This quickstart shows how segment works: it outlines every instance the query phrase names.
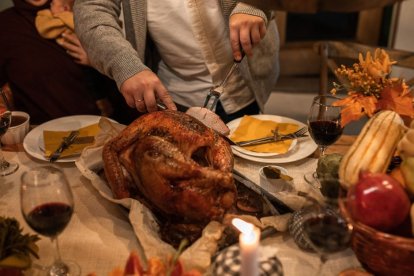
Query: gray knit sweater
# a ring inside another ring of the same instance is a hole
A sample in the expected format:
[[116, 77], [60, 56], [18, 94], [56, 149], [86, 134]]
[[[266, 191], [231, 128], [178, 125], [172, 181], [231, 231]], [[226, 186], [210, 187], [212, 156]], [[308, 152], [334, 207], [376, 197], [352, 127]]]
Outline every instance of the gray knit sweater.
[[[88, 54], [90, 60], [95, 68], [114, 79], [119, 88], [124, 81], [143, 70], [149, 70], [147, 63], [150, 51], [156, 47], [147, 47], [149, 41], [147, 32], [146, 13], [146, 0], [76, 0], [74, 8], [75, 30]], [[279, 41], [275, 21], [271, 19], [271, 11], [265, 12], [234, 0], [220, 0], [225, 21], [229, 22], [230, 15], [237, 13], [243, 13], [261, 16], [268, 24], [266, 36], [260, 44], [255, 47], [253, 57], [244, 60], [240, 66], [241, 71], [250, 88], [254, 92], [257, 102], [262, 109], [278, 76], [279, 71], [278, 60]], [[121, 11], [121, 3], [124, 16], [125, 34], [122, 28], [120, 19]]]

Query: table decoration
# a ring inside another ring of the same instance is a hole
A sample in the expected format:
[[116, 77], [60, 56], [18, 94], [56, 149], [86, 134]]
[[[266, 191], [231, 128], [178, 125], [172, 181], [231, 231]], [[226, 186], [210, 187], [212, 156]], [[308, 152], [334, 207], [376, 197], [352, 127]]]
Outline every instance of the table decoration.
[[339, 203], [341, 213], [345, 218], [353, 227], [353, 233], [351, 242], [351, 246], [361, 264], [369, 271], [375, 273], [375, 275], [411, 275], [414, 270], [414, 238], [410, 238], [379, 231], [360, 222], [354, 220], [351, 216], [347, 208], [346, 201], [340, 198]]
[[350, 67], [342, 65], [336, 70], [336, 74], [343, 84], [334, 83], [334, 87], [330, 92], [335, 95], [340, 90], [345, 89], [348, 93], [347, 97], [337, 102], [336, 104], [343, 107], [342, 112], [342, 125], [344, 126], [353, 121], [358, 120], [365, 115], [371, 117], [377, 112], [381, 110], [390, 110], [394, 111], [400, 115], [410, 118], [414, 118], [413, 98], [413, 94], [403, 79], [390, 76], [392, 70], [392, 66], [398, 62], [390, 60], [389, 56], [384, 49], [376, 49], [373, 55], [367, 51], [365, 58], [361, 52], [359, 55], [359, 62]]
[[[174, 256], [170, 257], [167, 263], [156, 257], [154, 257], [147, 260], [146, 265], [143, 265], [138, 253], [132, 250], [129, 256], [125, 263], [124, 267], [117, 267], [110, 272], [107, 276], [139, 276], [143, 275], [148, 276], [201, 276], [202, 274], [198, 271], [194, 269], [188, 271], [183, 265], [179, 258], [182, 251], [186, 245], [186, 241], [184, 241]], [[87, 275], [90, 276], [97, 276], [94, 272]]]
[[321, 187], [320, 189], [323, 196], [330, 199], [336, 200], [339, 195], [340, 186], [338, 172], [339, 168], [343, 155], [338, 153], [330, 153], [332, 154], [327, 154], [319, 158], [317, 163], [316, 172], [318, 176], [318, 180], [320, 183]]
[[23, 270], [30, 268], [32, 261], [32, 257], [37, 258], [38, 249], [36, 242], [40, 239], [38, 235], [24, 234], [19, 222], [16, 219], [2, 216], [0, 218], [0, 275], [15, 272], [13, 275], [22, 275]]
[[[412, 200], [414, 195], [408, 187], [407, 175], [402, 175], [398, 180], [390, 178], [396, 176], [396, 171], [401, 170], [400, 162], [396, 161], [401, 149], [400, 144], [405, 144], [406, 138], [409, 134], [400, 117], [395, 111], [382, 110], [370, 118], [353, 144], [345, 154], [341, 161], [339, 169], [339, 181], [344, 191], [338, 200], [341, 213], [353, 228], [351, 246], [361, 264], [369, 271], [377, 275], [411, 275], [414, 270], [414, 235], [411, 228], [413, 222], [409, 214], [409, 209], [413, 204]], [[414, 167], [409, 168], [410, 172], [414, 171]], [[411, 142], [409, 147], [414, 146]]]
[[[229, 276], [241, 276], [241, 257], [240, 248], [238, 244], [229, 247], [220, 252], [220, 254], [216, 257], [214, 262], [212, 266], [212, 275]], [[257, 275], [264, 276], [270, 275], [275, 276], [279, 276], [288, 275], [290, 274], [284, 274], [284, 269], [281, 260], [275, 254], [274, 246], [263, 246], [259, 258], [259, 274]], [[281, 259], [283, 256], [281, 254]]]
[[[400, 141], [397, 148], [400, 154], [402, 161], [400, 168], [400, 172], [402, 176], [404, 181], [403, 181], [406, 185], [406, 187], [410, 193], [414, 195], [414, 121], [412, 121], [410, 127], [404, 136]], [[414, 228], [414, 222], [413, 225]]]
[[237, 218], [232, 220], [232, 223], [241, 233], [239, 237], [239, 242], [241, 258], [241, 270], [240, 272], [241, 276], [257, 276], [259, 273], [259, 266], [258, 257], [259, 251], [260, 231], [251, 224]]

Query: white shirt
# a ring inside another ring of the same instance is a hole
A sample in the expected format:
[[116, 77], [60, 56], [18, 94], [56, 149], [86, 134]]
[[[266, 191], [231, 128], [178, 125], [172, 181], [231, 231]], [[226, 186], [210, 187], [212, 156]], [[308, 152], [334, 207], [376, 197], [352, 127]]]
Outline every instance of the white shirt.
[[[232, 65], [233, 60], [229, 36], [218, 1], [184, 0], [148, 0], [147, 5], [148, 28], [152, 38], [158, 47], [162, 60], [159, 66], [158, 75], [176, 103], [187, 106], [202, 106], [207, 95], [212, 87], [219, 85]], [[253, 102], [254, 97], [237, 70], [229, 79], [220, 99], [227, 113], [233, 113]]]

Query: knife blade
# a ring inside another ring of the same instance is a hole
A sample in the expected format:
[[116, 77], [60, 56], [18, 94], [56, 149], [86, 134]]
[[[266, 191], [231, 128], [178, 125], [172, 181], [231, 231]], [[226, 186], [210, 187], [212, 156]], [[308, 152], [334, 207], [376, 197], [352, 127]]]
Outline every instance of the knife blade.
[[59, 158], [63, 151], [69, 147], [75, 140], [75, 138], [79, 135], [79, 131], [77, 130], [73, 131], [72, 130], [68, 136], [63, 138], [63, 140], [57, 149], [50, 155], [49, 162], [54, 162]]

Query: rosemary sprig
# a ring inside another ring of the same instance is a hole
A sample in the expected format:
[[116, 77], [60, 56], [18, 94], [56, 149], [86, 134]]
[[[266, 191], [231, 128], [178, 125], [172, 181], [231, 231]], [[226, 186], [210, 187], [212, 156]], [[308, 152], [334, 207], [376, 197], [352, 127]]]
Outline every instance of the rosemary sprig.
[[0, 216], [0, 260], [9, 256], [14, 255], [23, 255], [27, 256], [31, 255], [39, 259], [37, 252], [34, 251], [31, 245], [40, 239], [38, 235], [22, 234], [22, 229], [19, 223], [16, 219], [12, 218], [6, 218]]

